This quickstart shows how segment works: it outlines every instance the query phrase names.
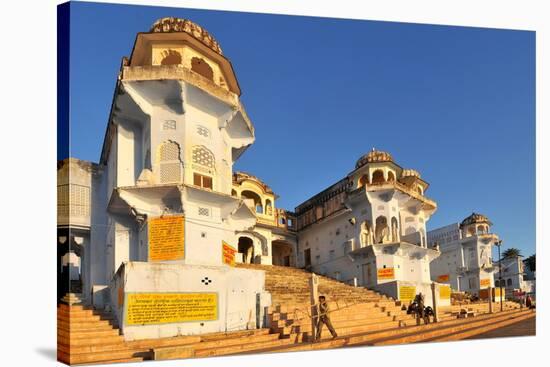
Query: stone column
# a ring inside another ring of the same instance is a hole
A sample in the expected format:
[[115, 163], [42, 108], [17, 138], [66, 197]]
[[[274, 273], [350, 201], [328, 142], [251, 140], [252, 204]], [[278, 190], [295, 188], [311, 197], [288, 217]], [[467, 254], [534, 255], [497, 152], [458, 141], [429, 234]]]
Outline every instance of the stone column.
[[434, 318], [434, 322], [438, 322], [438, 313], [437, 294], [438, 292], [436, 291], [437, 287], [436, 283], [434, 282], [431, 283], [432, 298], [433, 306]]
[[318, 313], [318, 290], [319, 280], [316, 274], [312, 273], [309, 284], [311, 299], [310, 297], [311, 309], [311, 341], [315, 341], [316, 334], [317, 330]]
[[493, 289], [494, 288], [490, 287], [486, 289], [489, 291], [489, 313], [493, 313]]

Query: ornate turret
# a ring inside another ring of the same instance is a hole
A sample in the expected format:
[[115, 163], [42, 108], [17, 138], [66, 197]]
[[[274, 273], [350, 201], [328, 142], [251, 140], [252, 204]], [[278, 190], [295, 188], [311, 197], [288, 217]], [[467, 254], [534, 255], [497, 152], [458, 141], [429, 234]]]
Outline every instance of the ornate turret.
[[189, 20], [185, 19], [170, 17], [162, 18], [156, 21], [152, 26], [149, 33], [161, 33], [184, 32], [190, 35], [221, 55], [223, 54], [219, 44], [212, 35], [199, 25]]
[[368, 153], [360, 157], [356, 164], [355, 168], [357, 169], [369, 163], [380, 162], [393, 162], [393, 158], [392, 158], [391, 154], [387, 153], [387, 152], [375, 150], [375, 148], [371, 148], [373, 149]]
[[464, 219], [460, 224], [460, 228], [462, 232], [463, 237], [469, 237], [475, 235], [481, 235], [489, 233], [489, 227], [493, 225], [488, 218], [484, 215], [478, 213], [472, 212], [472, 214]]
[[462, 228], [469, 225], [474, 224], [479, 224], [477, 223], [492, 225], [487, 216], [478, 213], [472, 212], [472, 214], [464, 219], [461, 223], [460, 226]]

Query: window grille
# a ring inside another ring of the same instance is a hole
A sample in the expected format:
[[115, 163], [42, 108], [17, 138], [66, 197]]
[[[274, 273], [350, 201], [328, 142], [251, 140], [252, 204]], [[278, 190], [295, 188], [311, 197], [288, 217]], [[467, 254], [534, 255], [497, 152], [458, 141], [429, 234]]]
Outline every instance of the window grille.
[[214, 168], [214, 156], [211, 151], [206, 148], [203, 146], [194, 146], [192, 152], [192, 157], [193, 163], [194, 163], [211, 168]]
[[210, 132], [206, 127], [202, 126], [198, 125], [200, 126], [197, 126], [197, 134], [202, 136], [206, 138], [209, 138], [210, 136]]
[[176, 130], [177, 125], [175, 120], [165, 120], [163, 124], [163, 130]]
[[174, 142], [166, 142], [161, 145], [160, 150], [159, 158], [160, 162], [160, 183], [180, 182], [181, 180], [182, 169], [180, 159], [180, 149], [178, 144]]
[[210, 216], [210, 212], [209, 208], [199, 207], [198, 210], [198, 214], [201, 216]]

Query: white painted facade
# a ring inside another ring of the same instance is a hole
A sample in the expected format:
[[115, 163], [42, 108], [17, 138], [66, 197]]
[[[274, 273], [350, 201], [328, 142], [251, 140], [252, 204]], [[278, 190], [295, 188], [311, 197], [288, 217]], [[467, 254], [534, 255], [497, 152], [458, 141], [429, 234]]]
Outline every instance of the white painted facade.
[[[82, 275], [82, 296], [84, 303], [114, 309], [127, 340], [259, 327], [261, 323], [254, 321], [271, 301], [264, 289], [263, 271], [232, 268], [223, 262], [222, 242], [241, 250], [235, 260], [266, 264], [287, 262], [288, 267], [293, 263], [296, 243], [291, 214], [275, 207], [276, 195], [256, 177], [240, 173], [233, 174], [233, 164], [255, 140], [254, 128], [240, 100], [240, 89], [230, 61], [224, 57], [218, 44], [206, 30], [187, 20], [167, 18], [157, 21], [150, 32], [138, 33], [131, 57], [123, 59], [114, 95], [100, 160], [97, 164], [70, 158], [58, 164], [58, 190], [64, 195], [59, 202], [59, 228], [86, 230], [85, 240], [79, 248], [79, 271]], [[219, 293], [219, 318], [214, 322], [187, 322], [181, 325], [141, 326], [126, 327], [118, 297], [119, 287], [124, 292], [197, 292], [214, 290]], [[150, 219], [172, 215], [184, 216], [184, 257], [176, 260], [150, 262], [149, 229]], [[69, 194], [69, 184], [87, 192], [77, 198], [86, 201], [86, 212], [70, 218], [69, 211], [79, 209], [79, 202]], [[261, 209], [250, 202], [250, 192], [261, 197]], [[206, 276], [215, 281], [208, 284], [192, 281]], [[245, 249], [249, 239], [253, 250]]]
[[423, 195], [428, 186], [416, 171], [403, 169], [395, 163], [388, 153], [373, 150], [358, 161], [355, 170], [340, 181], [298, 206], [296, 210], [298, 224], [298, 266], [309, 267], [315, 272], [329, 276], [351, 284], [355, 284], [378, 290], [399, 300], [401, 286], [412, 286], [425, 295], [427, 302], [431, 302], [431, 291], [430, 262], [439, 256], [439, 252], [427, 246], [426, 223], [437, 208], [436, 203]]
[[[534, 281], [525, 280], [526, 271], [522, 256], [515, 256], [511, 257], [506, 257], [501, 260], [502, 268], [502, 287], [506, 289], [506, 294], [513, 297], [514, 291], [519, 291], [531, 293], [535, 291], [534, 286]], [[497, 270], [494, 275], [495, 286], [499, 287], [499, 279], [500, 275]]]
[[493, 264], [492, 251], [494, 243], [498, 241], [498, 236], [490, 231], [491, 222], [484, 216], [474, 213], [460, 224], [456, 223], [445, 226], [428, 232], [428, 243], [439, 248], [441, 255], [430, 264], [432, 280], [449, 283], [454, 291], [467, 292], [473, 295], [479, 295], [479, 290], [495, 286], [493, 277], [498, 268]]

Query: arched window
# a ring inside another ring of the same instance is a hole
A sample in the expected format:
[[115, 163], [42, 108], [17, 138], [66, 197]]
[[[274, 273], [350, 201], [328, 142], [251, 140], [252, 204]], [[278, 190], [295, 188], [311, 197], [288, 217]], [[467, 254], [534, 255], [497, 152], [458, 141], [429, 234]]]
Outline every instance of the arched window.
[[395, 180], [395, 176], [393, 172], [392, 171], [388, 171], [388, 181], [390, 182], [394, 182]]
[[197, 57], [193, 57], [191, 61], [191, 70], [203, 76], [208, 79], [213, 81], [213, 71], [209, 64], [203, 59]]
[[245, 202], [250, 208], [254, 208], [254, 212], [262, 214], [263, 212], [263, 208], [260, 196], [256, 193], [252, 191], [248, 190], [246, 190], [241, 192], [241, 196], [245, 201]]
[[384, 216], [380, 216], [376, 219], [375, 226], [375, 241], [376, 243], [380, 243], [387, 242], [389, 238], [389, 231], [388, 227], [387, 218]]
[[160, 182], [163, 183], [180, 182], [181, 180], [182, 170], [180, 158], [180, 146], [176, 143], [171, 141], [167, 141], [162, 144], [159, 148], [159, 170]]
[[268, 215], [272, 215], [272, 204], [270, 200], [268, 199], [266, 199], [266, 214]]
[[372, 175], [372, 184], [379, 184], [385, 182], [384, 174], [382, 170], [375, 170]]
[[398, 242], [399, 240], [398, 222], [396, 218], [397, 217], [392, 217], [391, 222], [391, 230], [392, 242]]
[[182, 60], [182, 57], [180, 53], [174, 50], [168, 49], [170, 50], [165, 50], [162, 52], [162, 56], [161, 65], [177, 65], [181, 64]]
[[359, 188], [365, 186], [367, 183], [368, 185], [368, 175], [364, 175], [362, 176], [361, 176], [358, 182], [358, 186]]
[[215, 164], [215, 159], [213, 154], [210, 150], [201, 145], [198, 146], [194, 146], [192, 150], [192, 162], [210, 168], [214, 168]]
[[512, 286], [512, 279], [510, 278], [508, 279], [507, 280], [507, 285], [508, 287]]

